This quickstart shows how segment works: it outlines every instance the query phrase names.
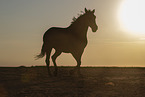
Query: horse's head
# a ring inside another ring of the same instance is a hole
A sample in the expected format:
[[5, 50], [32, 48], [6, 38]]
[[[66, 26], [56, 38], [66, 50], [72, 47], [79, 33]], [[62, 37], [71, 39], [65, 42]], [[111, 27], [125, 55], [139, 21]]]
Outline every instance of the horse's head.
[[89, 10], [88, 11], [85, 7], [85, 13], [86, 17], [85, 20], [86, 18], [86, 23], [87, 23], [90, 28], [91, 26], [92, 31], [95, 32], [98, 30], [98, 27], [96, 23], [96, 16], [94, 15], [95, 9], [93, 11]]

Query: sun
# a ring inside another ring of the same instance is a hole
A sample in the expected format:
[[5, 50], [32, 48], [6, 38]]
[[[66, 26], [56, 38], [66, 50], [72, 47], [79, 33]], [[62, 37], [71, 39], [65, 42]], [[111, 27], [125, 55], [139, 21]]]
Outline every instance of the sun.
[[119, 15], [118, 13], [119, 19], [119, 20], [121, 24], [123, 27], [123, 29], [133, 34], [138, 35], [145, 35], [145, 0], [124, 0], [121, 5], [119, 9]]

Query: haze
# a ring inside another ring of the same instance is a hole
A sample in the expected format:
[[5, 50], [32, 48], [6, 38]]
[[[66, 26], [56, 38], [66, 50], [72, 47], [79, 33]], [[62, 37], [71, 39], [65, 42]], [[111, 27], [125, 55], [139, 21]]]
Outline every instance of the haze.
[[[40, 60], [34, 60], [34, 56], [40, 53], [40, 51], [42, 44], [42, 37], [45, 31], [51, 27], [65, 27], [69, 26], [73, 19], [71, 18], [79, 16], [76, 14], [81, 14], [85, 7], [89, 9], [96, 9], [95, 15], [97, 16], [97, 23], [100, 29], [94, 34], [89, 28], [88, 33], [88, 40], [89, 42], [82, 57], [82, 66], [122, 66], [145, 67], [145, 36], [140, 36], [132, 34], [126, 30], [121, 27], [123, 26], [119, 21], [118, 14], [119, 8], [121, 4], [124, 0], [83, 0], [76, 1], [64, 0], [57, 1], [59, 0], [9, 0], [11, 1], [6, 0], [2, 0], [0, 3], [0, 62], [0, 66], [30, 66], [45, 65], [44, 58]], [[68, 54], [62, 54], [57, 60], [57, 64], [60, 66], [76, 66], [76, 63], [72, 56]]]

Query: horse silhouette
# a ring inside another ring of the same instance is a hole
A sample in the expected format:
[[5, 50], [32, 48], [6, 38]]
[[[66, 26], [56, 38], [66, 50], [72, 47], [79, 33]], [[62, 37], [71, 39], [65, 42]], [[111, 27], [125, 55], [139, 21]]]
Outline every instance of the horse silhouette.
[[76, 19], [75, 17], [73, 20], [73, 21], [70, 26], [69, 26], [65, 28], [56, 27], [52, 27], [46, 31], [43, 37], [43, 43], [41, 51], [41, 53], [35, 57], [38, 59], [44, 57], [46, 54], [46, 59], [45, 61], [47, 66], [48, 72], [48, 73], [51, 77], [51, 73], [49, 68], [50, 62], [51, 61], [49, 61], [52, 48], [56, 49], [55, 50], [55, 52], [51, 57], [54, 64], [55, 69], [54, 74], [56, 77], [57, 73], [57, 68], [56, 59], [62, 52], [67, 53], [71, 53], [73, 57], [74, 57], [77, 62], [77, 66], [76, 67], [73, 71], [77, 69], [77, 74], [80, 75], [80, 69], [81, 61], [81, 57], [88, 42], [87, 39], [87, 31], [89, 26], [91, 28], [93, 32], [96, 32], [98, 28], [97, 24], [96, 23], [96, 16], [94, 15], [95, 9], [92, 11], [85, 8], [85, 12]]

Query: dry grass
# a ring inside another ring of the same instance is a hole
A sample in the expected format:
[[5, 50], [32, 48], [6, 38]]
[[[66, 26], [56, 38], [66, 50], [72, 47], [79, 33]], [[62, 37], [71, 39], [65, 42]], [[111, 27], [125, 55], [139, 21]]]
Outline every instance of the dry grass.
[[[92, 68], [81, 68], [81, 72], [83, 75], [81, 78], [76, 75], [69, 76], [69, 71], [73, 69], [70, 67], [59, 67], [58, 76], [56, 77], [48, 77], [46, 67], [31, 67], [27, 68], [23, 67], [18, 67], [16, 68], [0, 68], [0, 97], [144, 97], [145, 93], [144, 91], [145, 89], [145, 68]], [[54, 67], [51, 67], [52, 72], [53, 71]]]

